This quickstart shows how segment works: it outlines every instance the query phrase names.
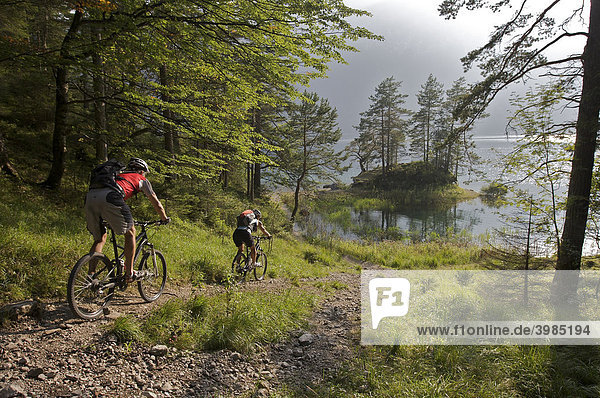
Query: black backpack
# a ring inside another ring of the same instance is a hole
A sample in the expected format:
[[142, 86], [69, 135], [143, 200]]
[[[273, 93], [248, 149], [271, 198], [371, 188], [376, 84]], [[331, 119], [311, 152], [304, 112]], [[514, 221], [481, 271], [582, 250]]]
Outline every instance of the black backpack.
[[237, 216], [237, 227], [247, 226], [251, 225], [250, 224], [255, 218], [254, 212], [251, 210], [246, 210]]
[[110, 188], [118, 192], [122, 195], [124, 194], [123, 189], [115, 182], [119, 179], [118, 176], [124, 169], [124, 165], [116, 160], [115, 159], [111, 159], [97, 166], [92, 170], [90, 178], [89, 189], [106, 188], [104, 187]]

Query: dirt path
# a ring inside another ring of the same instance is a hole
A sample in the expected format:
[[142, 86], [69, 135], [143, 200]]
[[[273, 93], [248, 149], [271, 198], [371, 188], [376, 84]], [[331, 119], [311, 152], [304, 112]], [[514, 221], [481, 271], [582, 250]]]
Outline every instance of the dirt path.
[[[315, 396], [314, 388], [346, 359], [351, 358], [358, 343], [360, 316], [360, 274], [337, 273], [318, 280], [324, 282], [338, 281], [336, 285], [346, 287], [324, 295], [325, 299], [319, 305], [305, 330], [292, 331], [288, 339], [280, 343], [268, 345], [261, 352], [245, 355], [225, 350], [214, 352], [193, 352], [134, 344], [119, 344], [105, 331], [115, 317], [127, 314], [143, 317], [154, 307], [175, 296], [186, 297], [194, 293], [189, 287], [168, 287], [166, 293], [156, 303], [144, 304], [132, 286], [110, 305], [111, 312], [107, 318], [92, 322], [84, 322], [73, 318], [65, 302], [47, 303], [42, 317], [38, 319], [26, 315], [0, 331], [0, 398], [11, 396], [50, 397], [174, 397], [267, 396], [276, 391], [292, 391], [307, 396]], [[290, 288], [289, 282], [279, 279], [260, 282], [247, 282], [244, 288], [268, 291]], [[302, 285], [314, 286], [315, 278]]]

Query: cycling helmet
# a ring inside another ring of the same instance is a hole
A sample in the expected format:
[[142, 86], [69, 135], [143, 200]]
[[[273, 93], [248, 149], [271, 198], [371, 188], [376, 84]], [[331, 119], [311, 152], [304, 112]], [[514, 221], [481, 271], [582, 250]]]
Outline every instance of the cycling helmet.
[[260, 218], [261, 217], [261, 213], [258, 209], [254, 209], [253, 212], [256, 217], [256, 218]]
[[127, 166], [128, 171], [129, 170], [141, 170], [147, 172], [149, 172], [149, 168], [146, 162], [143, 160], [139, 158], [131, 158]]

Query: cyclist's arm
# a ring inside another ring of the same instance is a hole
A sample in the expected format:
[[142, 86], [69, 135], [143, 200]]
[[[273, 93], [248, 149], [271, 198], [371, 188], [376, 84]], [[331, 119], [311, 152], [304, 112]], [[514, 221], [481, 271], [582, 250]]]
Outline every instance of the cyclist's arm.
[[266, 237], [270, 237], [272, 236], [264, 227], [263, 223], [260, 221], [259, 220], [258, 226], [262, 233], [266, 235], [268, 236]]
[[147, 196], [155, 210], [159, 215], [162, 221], [166, 221], [170, 219], [167, 216], [164, 208], [160, 201], [153, 190], [151, 185], [148, 180], [142, 180], [141, 183], [140, 190]]
[[162, 221], [166, 221], [170, 219], [167, 216], [164, 208], [160, 201], [154, 193], [153, 195], [152, 195], [148, 197], [155, 210], [159, 215], [160, 216]]

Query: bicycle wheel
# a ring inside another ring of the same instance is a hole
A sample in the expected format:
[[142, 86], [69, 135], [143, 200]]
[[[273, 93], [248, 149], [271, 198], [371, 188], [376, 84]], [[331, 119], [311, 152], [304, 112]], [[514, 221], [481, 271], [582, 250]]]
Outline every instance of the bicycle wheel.
[[68, 281], [67, 290], [67, 296], [69, 305], [72, 311], [79, 317], [83, 319], [90, 320], [94, 319], [103, 314], [103, 310], [113, 296], [115, 284], [111, 277], [114, 273], [114, 268], [109, 259], [102, 253], [85, 254], [81, 259], [79, 259], [72, 270]]
[[247, 256], [243, 253], [239, 253], [241, 254], [235, 256], [232, 265], [232, 277], [234, 282], [238, 283], [244, 280], [247, 272], [246, 268], [247, 262]]
[[140, 263], [139, 269], [142, 273], [141, 279], [138, 282], [138, 289], [141, 296], [146, 302], [150, 302], [154, 301], [160, 297], [164, 289], [167, 277], [167, 271], [166, 260], [160, 251], [154, 250], [155, 256], [153, 259], [151, 251], [144, 254]]
[[253, 273], [254, 271], [254, 276], [257, 281], [262, 280], [263, 280], [267, 270], [267, 255], [263, 252], [262, 252], [257, 255], [257, 261], [260, 265], [255, 267]]

